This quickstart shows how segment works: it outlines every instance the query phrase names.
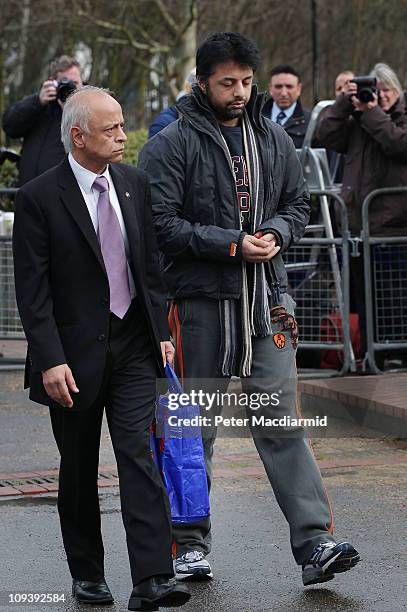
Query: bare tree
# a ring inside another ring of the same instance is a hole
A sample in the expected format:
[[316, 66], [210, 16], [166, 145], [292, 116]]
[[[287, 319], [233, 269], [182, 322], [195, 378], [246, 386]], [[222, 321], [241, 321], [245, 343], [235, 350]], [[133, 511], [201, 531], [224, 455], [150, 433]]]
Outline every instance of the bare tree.
[[148, 71], [153, 69], [160, 77], [174, 99], [181, 88], [186, 76], [193, 66], [196, 46], [198, 14], [196, 0], [182, 0], [178, 2], [165, 2], [161, 0], [154, 0], [150, 2], [132, 2], [128, 0], [122, 0], [120, 10], [115, 12], [114, 16], [107, 15], [102, 17], [91, 11], [87, 1], [78, 10], [78, 14], [98, 29], [99, 34], [97, 40], [104, 45], [127, 47], [131, 48], [134, 53], [133, 62]]
[[[49, 62], [59, 53], [75, 53], [76, 48], [86, 45], [91, 59], [90, 82], [112, 88], [129, 113], [132, 127], [148, 122], [152, 112], [158, 112], [163, 105], [173, 102], [195, 60], [196, 47], [209, 34], [219, 30], [238, 31], [256, 40], [263, 59], [257, 77], [261, 89], [266, 88], [270, 70], [276, 63], [292, 63], [302, 75], [304, 103], [312, 105], [312, 44], [310, 22], [310, 3], [288, 0], [283, 3], [272, 0], [191, 0], [55, 0], [50, 5], [49, 0], [9, 0], [2, 3], [0, 15], [0, 111], [4, 111], [4, 105], [38, 89], [41, 81], [47, 76]], [[345, 68], [350, 68], [360, 74], [367, 73], [376, 62], [385, 61], [391, 65], [404, 83], [406, 79], [405, 23], [407, 19], [407, 0], [338, 0], [331, 2], [316, 0], [319, 45], [320, 97], [332, 97], [334, 77]]]

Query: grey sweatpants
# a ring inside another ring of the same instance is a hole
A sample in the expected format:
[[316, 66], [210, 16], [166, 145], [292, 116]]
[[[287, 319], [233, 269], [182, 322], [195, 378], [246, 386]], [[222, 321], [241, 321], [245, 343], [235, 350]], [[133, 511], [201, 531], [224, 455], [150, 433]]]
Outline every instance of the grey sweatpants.
[[[329, 501], [309, 441], [301, 428], [292, 431], [285, 437], [281, 428], [277, 428], [280, 435], [262, 435], [256, 430], [252, 435], [278, 503], [289, 525], [291, 546], [295, 561], [299, 564], [306, 562], [316, 544], [333, 540], [333, 520]], [[176, 365], [178, 372], [182, 371], [184, 379], [221, 379], [220, 368], [222, 358], [220, 354], [221, 338], [219, 302], [208, 298], [188, 298], [174, 302], [170, 315], [170, 324], [176, 344]], [[283, 330], [281, 322], [272, 323], [272, 335], [262, 338], [252, 338], [253, 357], [251, 377], [241, 379], [243, 393], [248, 395], [255, 392], [273, 393], [277, 390], [282, 391], [278, 405], [263, 407], [260, 413], [267, 418], [279, 418], [287, 415], [298, 418], [297, 379], [295, 359], [296, 351], [290, 332]], [[197, 550], [207, 554], [211, 551], [211, 524], [209, 518], [191, 525], [173, 526], [177, 547], [177, 556], [189, 551]], [[216, 435], [215, 431], [203, 438], [209, 488], [211, 484], [213, 449]], [[282, 304], [288, 313], [294, 314], [295, 303], [288, 294], [282, 294]], [[247, 409], [247, 414], [251, 423], [252, 410]], [[224, 379], [224, 391], [229, 380]], [[284, 334], [285, 342], [281, 337], [275, 334]]]

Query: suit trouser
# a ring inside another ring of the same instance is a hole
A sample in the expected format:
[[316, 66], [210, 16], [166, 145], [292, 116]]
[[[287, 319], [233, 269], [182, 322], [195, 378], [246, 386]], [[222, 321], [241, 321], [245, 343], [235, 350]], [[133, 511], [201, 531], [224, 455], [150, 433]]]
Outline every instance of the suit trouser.
[[156, 387], [156, 369], [146, 322], [135, 300], [123, 320], [111, 315], [109, 347], [102, 388], [96, 401], [89, 409], [75, 412], [62, 408], [50, 408], [53, 431], [61, 456], [59, 482], [58, 507], [64, 544], [72, 578], [96, 581], [104, 576], [104, 555], [97, 483], [100, 439], [104, 407], [118, 467], [122, 515], [126, 533], [128, 551], [133, 585], [152, 575], [173, 575], [171, 544], [171, 529], [168, 500], [160, 477], [151, 456], [149, 437], [149, 427], [153, 419]]
[[[307, 560], [314, 546], [320, 542], [333, 540], [333, 519], [329, 502], [310, 444], [302, 428], [298, 427], [295, 431], [279, 428], [275, 436], [252, 430], [252, 435], [278, 503], [289, 524], [291, 548], [296, 561], [300, 564]], [[219, 301], [203, 298], [177, 300], [177, 309], [172, 311], [173, 325], [178, 339], [177, 368], [181, 370], [181, 362], [187, 389], [194, 386], [194, 379], [218, 379], [212, 391], [221, 386], [220, 375], [220, 336]], [[273, 334], [264, 338], [252, 338], [253, 347], [252, 376], [241, 379], [242, 389], [248, 396], [253, 393], [272, 393], [282, 390], [278, 406], [269, 405], [261, 410], [261, 414], [270, 418], [279, 418], [285, 415], [298, 419], [297, 380], [295, 357], [296, 351], [289, 331], [284, 331], [281, 323], [272, 324]], [[195, 524], [182, 526], [174, 525], [173, 530], [177, 544], [177, 556], [189, 551], [197, 550], [207, 554], [211, 551], [211, 525], [209, 517]], [[217, 430], [208, 436], [206, 431], [203, 439], [208, 481], [211, 486], [213, 448]], [[283, 293], [282, 300], [287, 312], [293, 315], [295, 304], [289, 295]], [[285, 348], [278, 348], [273, 339], [275, 333], [283, 333], [285, 338]], [[248, 409], [247, 416], [251, 423], [252, 410]], [[226, 389], [228, 379], [225, 383], [221, 391]], [[195, 386], [199, 388], [199, 380]]]

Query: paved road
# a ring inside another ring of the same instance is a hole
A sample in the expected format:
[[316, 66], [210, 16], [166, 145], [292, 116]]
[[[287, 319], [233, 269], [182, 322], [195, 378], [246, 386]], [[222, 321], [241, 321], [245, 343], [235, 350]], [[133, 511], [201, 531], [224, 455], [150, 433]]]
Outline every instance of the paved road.
[[[218, 476], [215, 480], [212, 507], [214, 531], [214, 548], [211, 556], [215, 577], [211, 583], [193, 586], [193, 600], [182, 609], [188, 612], [342, 611], [393, 612], [406, 609], [407, 594], [405, 537], [406, 505], [405, 443], [383, 438], [367, 439], [339, 438], [319, 439], [314, 444], [317, 456], [325, 463], [324, 477], [334, 510], [337, 537], [351, 540], [360, 551], [363, 561], [351, 572], [340, 575], [325, 586], [303, 588], [300, 571], [292, 559], [288, 544], [288, 530], [259, 463], [250, 440], [220, 439], [216, 445]], [[4, 500], [0, 502], [0, 611], [90, 610], [77, 604], [69, 597], [70, 582], [63, 553], [57, 517], [55, 494], [42, 497]], [[0, 380], [0, 472], [56, 468], [57, 456], [50, 434], [47, 411], [28, 404], [17, 390], [20, 383], [18, 375], [14, 381], [9, 376]], [[107, 562], [106, 573], [117, 603], [108, 608], [91, 608], [96, 611], [108, 609], [117, 612], [126, 610], [130, 581], [117, 487], [101, 491], [101, 502]], [[54, 605], [31, 606], [7, 605], [7, 593], [32, 592], [65, 593], [67, 602]], [[112, 463], [108, 435], [105, 430], [101, 462]]]

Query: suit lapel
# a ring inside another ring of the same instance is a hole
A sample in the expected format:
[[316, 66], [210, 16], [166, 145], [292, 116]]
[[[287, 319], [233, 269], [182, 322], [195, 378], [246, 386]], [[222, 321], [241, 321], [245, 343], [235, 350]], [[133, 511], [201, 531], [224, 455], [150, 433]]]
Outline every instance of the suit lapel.
[[58, 168], [58, 178], [61, 191], [61, 198], [68, 211], [74, 219], [98, 260], [104, 272], [106, 272], [100, 247], [94, 227], [81, 191], [69, 163], [67, 157]]
[[110, 165], [109, 170], [114, 185], [121, 209], [127, 233], [131, 259], [131, 263], [135, 265], [139, 260], [140, 256], [139, 251], [140, 240], [139, 231], [139, 226], [136, 213], [136, 197], [134, 185], [128, 181], [127, 177], [120, 166]]

